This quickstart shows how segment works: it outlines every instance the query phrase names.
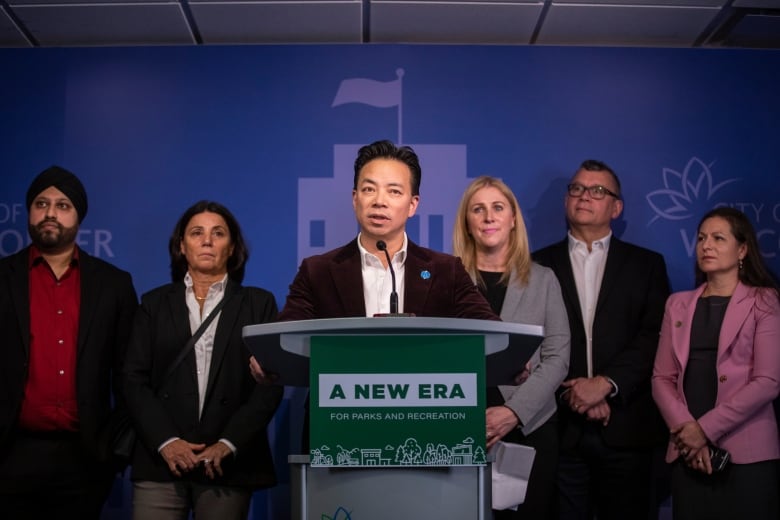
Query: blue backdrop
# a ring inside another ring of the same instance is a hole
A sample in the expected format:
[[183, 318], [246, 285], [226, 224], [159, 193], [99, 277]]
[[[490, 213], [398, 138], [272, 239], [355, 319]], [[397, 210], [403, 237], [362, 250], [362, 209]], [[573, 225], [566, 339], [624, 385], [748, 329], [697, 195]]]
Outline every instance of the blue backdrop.
[[[501, 177], [515, 190], [525, 215], [533, 250], [564, 237], [563, 200], [567, 180], [585, 157], [604, 160], [616, 170], [623, 184], [625, 212], [615, 226], [616, 235], [665, 254], [674, 290], [692, 287], [694, 237], [699, 216], [718, 204], [743, 209], [759, 230], [762, 250], [774, 272], [780, 271], [780, 156], [780, 51], [511, 47], [493, 46], [305, 45], [299, 46], [116, 48], [0, 50], [0, 131], [0, 257], [10, 254], [27, 244], [25, 193], [32, 176], [54, 162], [74, 171], [83, 180], [90, 196], [90, 209], [79, 238], [83, 248], [132, 272], [139, 294], [168, 281], [167, 239], [177, 218], [189, 204], [206, 197], [226, 204], [240, 220], [252, 247], [245, 283], [270, 288], [281, 306], [301, 258], [340, 245], [353, 237], [356, 229], [351, 209], [352, 164], [357, 146], [382, 138], [411, 145], [420, 153], [423, 172], [420, 208], [409, 229], [412, 240], [449, 252], [453, 217], [460, 193], [471, 178], [485, 173]], [[274, 424], [277, 454], [284, 457], [297, 424], [298, 395], [290, 394]], [[255, 518], [285, 518], [284, 485], [256, 501]], [[126, 494], [118, 494], [113, 505], [121, 509]], [[287, 478], [282, 458], [278, 459], [283, 481]]]

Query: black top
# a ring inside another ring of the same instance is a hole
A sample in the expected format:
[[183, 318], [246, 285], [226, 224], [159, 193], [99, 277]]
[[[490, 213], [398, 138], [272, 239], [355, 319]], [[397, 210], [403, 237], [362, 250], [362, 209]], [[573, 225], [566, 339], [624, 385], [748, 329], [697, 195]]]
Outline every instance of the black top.
[[[506, 293], [507, 286], [499, 281], [504, 273], [496, 272], [478, 271], [485, 283], [485, 287], [479, 287], [480, 291], [490, 305], [492, 310], [496, 315], [500, 315]], [[502, 406], [505, 402], [502, 395], [497, 387], [488, 387], [486, 394], [486, 403], [488, 407], [495, 406]]]
[[507, 289], [507, 285], [499, 282], [504, 273], [500, 272], [489, 272], [480, 270], [479, 273], [485, 283], [486, 287], [484, 288], [478, 288], [490, 305], [493, 311], [496, 315], [500, 315]]
[[717, 351], [720, 331], [730, 297], [724, 296], [699, 297], [694, 314], [691, 331], [689, 359], [687, 365], [684, 378], [684, 391], [689, 410], [696, 420], [714, 407], [716, 399], [718, 382], [716, 368]]

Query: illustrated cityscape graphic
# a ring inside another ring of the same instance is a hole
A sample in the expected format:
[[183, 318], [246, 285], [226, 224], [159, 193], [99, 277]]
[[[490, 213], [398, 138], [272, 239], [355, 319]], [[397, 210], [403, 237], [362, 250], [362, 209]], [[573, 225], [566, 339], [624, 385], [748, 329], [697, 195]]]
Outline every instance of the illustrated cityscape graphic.
[[481, 465], [486, 463], [486, 456], [484, 448], [480, 446], [474, 447], [474, 439], [468, 438], [453, 446], [448, 446], [442, 443], [424, 443], [425, 447], [415, 438], [411, 437], [396, 447], [388, 445], [383, 448], [346, 448], [337, 444], [335, 450], [328, 445], [324, 445], [310, 450], [311, 466], [442, 466], [465, 465]]

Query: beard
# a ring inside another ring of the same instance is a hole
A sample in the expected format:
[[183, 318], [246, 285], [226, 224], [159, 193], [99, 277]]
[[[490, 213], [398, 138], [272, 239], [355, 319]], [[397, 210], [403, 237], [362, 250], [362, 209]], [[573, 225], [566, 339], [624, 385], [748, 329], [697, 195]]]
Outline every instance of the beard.
[[[78, 232], [78, 226], [68, 228], [56, 221], [44, 219], [36, 225], [32, 224], [28, 224], [28, 231], [33, 244], [42, 252], [47, 253], [56, 253], [73, 246]], [[57, 229], [52, 229], [44, 226], [54, 224]]]

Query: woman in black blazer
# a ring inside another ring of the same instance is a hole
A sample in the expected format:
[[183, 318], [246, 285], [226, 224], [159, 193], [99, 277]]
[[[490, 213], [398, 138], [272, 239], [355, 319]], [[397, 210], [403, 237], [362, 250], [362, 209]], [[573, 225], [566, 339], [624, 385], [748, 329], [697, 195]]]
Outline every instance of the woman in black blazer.
[[[124, 381], [128, 405], [138, 436], [132, 463], [134, 519], [185, 519], [191, 510], [197, 518], [246, 518], [253, 491], [276, 484], [266, 428], [282, 398], [282, 387], [258, 384], [248, 372], [249, 353], [242, 341], [242, 327], [274, 320], [278, 311], [272, 294], [262, 289], [241, 286], [248, 253], [237, 221], [226, 207], [214, 202], [200, 201], [188, 209], [179, 220], [169, 242], [172, 282], [145, 294], [136, 317], [125, 364]], [[192, 346], [190, 339], [212, 313], [214, 317]]]

